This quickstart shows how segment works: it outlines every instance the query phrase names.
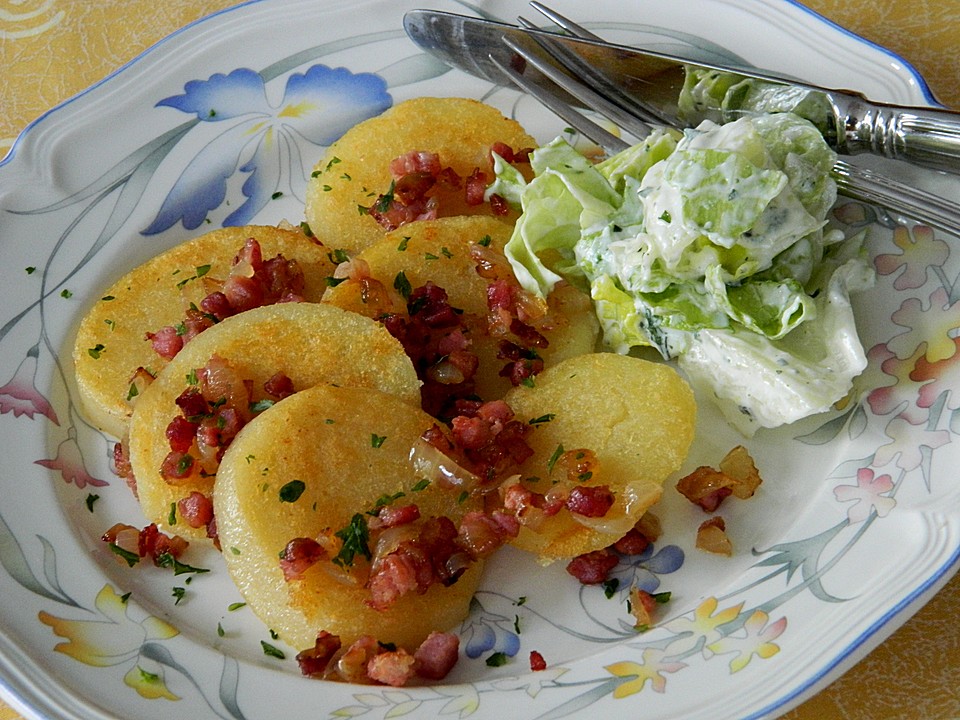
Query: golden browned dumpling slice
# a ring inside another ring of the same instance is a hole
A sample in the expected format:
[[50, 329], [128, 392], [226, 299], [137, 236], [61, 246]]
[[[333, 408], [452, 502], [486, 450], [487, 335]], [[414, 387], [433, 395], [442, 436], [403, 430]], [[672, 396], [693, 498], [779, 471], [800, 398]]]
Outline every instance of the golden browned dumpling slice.
[[[683, 463], [694, 435], [696, 407], [691, 389], [675, 370], [667, 365], [611, 353], [597, 353], [574, 357], [545, 370], [531, 387], [517, 387], [505, 397], [519, 419], [535, 421], [535, 430], [526, 437], [535, 454], [521, 467], [521, 482], [533, 492], [546, 493], [556, 479], [574, 464], [580, 449], [591, 451], [599, 463], [570, 478], [573, 485], [608, 486], [615, 496], [614, 505], [603, 518], [579, 517], [564, 507], [535, 530], [524, 526], [514, 544], [547, 561], [570, 557], [606, 547], [624, 535], [660, 496], [663, 481]], [[569, 482], [567, 477], [559, 477], [561, 483]]]
[[[389, 194], [392, 177], [390, 165], [393, 160], [412, 151], [436, 152], [442, 167], [451, 167], [464, 182], [477, 168], [486, 173], [488, 183], [493, 181], [490, 148], [496, 142], [505, 143], [515, 151], [535, 147], [535, 142], [518, 123], [505, 117], [494, 108], [471, 99], [425, 97], [402, 102], [381, 115], [360, 123], [341, 137], [315, 166], [308, 188], [305, 215], [311, 229], [325, 245], [354, 253], [375, 243], [386, 232], [370, 214], [360, 212], [357, 208], [369, 208], [381, 194]], [[440, 217], [491, 212], [490, 204], [468, 205], [462, 187], [439, 189], [438, 196]]]
[[[340, 636], [344, 647], [365, 634], [413, 651], [432, 630], [448, 631], [465, 618], [480, 575], [481, 563], [475, 564], [452, 585], [433, 584], [422, 594], [407, 591], [386, 610], [373, 609], [368, 603], [372, 594], [363, 586], [369, 562], [357, 552], [348, 563], [333, 563], [342, 544], [335, 534], [346, 528], [356, 529], [358, 513], [364, 526], [377, 506], [417, 505], [422, 519], [444, 515], [455, 523], [479, 501], [460, 501], [456, 490], [441, 490], [434, 484], [423, 486], [411, 460], [411, 448], [434, 420], [396, 397], [375, 390], [316, 386], [279, 402], [243, 429], [223, 458], [213, 494], [224, 555], [230, 574], [253, 611], [286, 642], [297, 649], [312, 647], [320, 630]], [[328, 554], [286, 581], [279, 557], [294, 538], [335, 540]], [[379, 547], [389, 546], [407, 533], [406, 525], [382, 531]], [[378, 546], [371, 534], [369, 549], [375, 560]]]
[[176, 402], [181, 393], [197, 386], [199, 372], [215, 357], [251, 388], [253, 404], [269, 398], [264, 386], [279, 371], [287, 376], [296, 392], [320, 383], [377, 388], [413, 405], [419, 404], [419, 381], [402, 347], [379, 323], [362, 316], [320, 303], [285, 303], [254, 309], [230, 318], [197, 336], [169, 363], [139, 399], [131, 419], [129, 453], [141, 505], [147, 518], [181, 535], [202, 537], [205, 530], [190, 528], [184, 521], [170, 527], [171, 506], [195, 491], [210, 497], [216, 467], [196, 461], [183, 478], [169, 479], [160, 473], [171, 447], [166, 430], [173, 419], [184, 414]]
[[[487, 291], [490, 280], [477, 272], [478, 261], [471, 251], [479, 249], [482, 255], [497, 264], [499, 273], [511, 273], [501, 250], [512, 232], [509, 226], [491, 217], [477, 216], [458, 216], [417, 222], [390, 232], [373, 245], [356, 255], [353, 261], [356, 271], [324, 293], [323, 302], [376, 318], [385, 313], [406, 313], [406, 302], [398, 287], [414, 289], [430, 282], [446, 290], [450, 305], [463, 312], [462, 321], [469, 335], [470, 350], [480, 358], [476, 379], [476, 394], [485, 399], [499, 399], [512, 386], [508, 378], [498, 375], [506, 360], [498, 357], [502, 337], [490, 336], [488, 325], [489, 309]], [[549, 342], [548, 347], [536, 349], [548, 367], [565, 358], [594, 351], [599, 327], [589, 296], [572, 286], [561, 284], [550, 296], [546, 316], [529, 321]]]
[[104, 292], [80, 323], [73, 353], [80, 400], [85, 416], [99, 428], [117, 437], [125, 434], [136, 396], [130, 390], [138, 367], [157, 373], [168, 362], [156, 353], [145, 336], [167, 326], [174, 326], [182, 321], [191, 303], [198, 305], [208, 293], [211, 280], [223, 280], [229, 273], [234, 259], [250, 238], [258, 240], [265, 260], [281, 254], [288, 260], [296, 260], [304, 274], [303, 298], [318, 301], [326, 286], [326, 278], [334, 271], [327, 250], [298, 231], [259, 226], [220, 229], [179, 245], [155, 257], [128, 273]]

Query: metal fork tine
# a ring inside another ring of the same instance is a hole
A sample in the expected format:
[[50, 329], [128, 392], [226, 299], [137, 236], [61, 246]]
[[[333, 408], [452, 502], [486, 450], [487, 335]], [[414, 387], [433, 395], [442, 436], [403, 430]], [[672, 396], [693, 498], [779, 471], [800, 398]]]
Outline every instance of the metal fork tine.
[[[651, 128], [647, 123], [625, 111], [602, 95], [558, 69], [553, 65], [505, 37], [504, 41], [507, 46], [562, 89], [585, 104], [586, 107], [594, 109], [640, 140], [650, 134]], [[548, 42], [539, 38], [533, 38], [542, 46]], [[551, 49], [543, 48], [549, 53]]]
[[543, 15], [552, 22], [573, 36], [589, 40], [602, 41], [601, 37], [595, 34], [578, 24], [539, 2], [533, 0], [528, 4]]
[[[617, 105], [626, 112], [648, 123], [659, 125], [670, 125], [673, 121], [639, 98], [627, 94], [612, 80], [604, 73], [567, 48], [557, 43], [551, 43], [545, 38], [535, 37], [538, 43], [567, 70], [587, 84], [599, 88], [609, 101]], [[564, 16], [534, 0], [530, 5], [575, 38], [597, 41], [604, 41], [601, 37], [591, 32]], [[518, 23], [529, 29], [537, 29], [535, 25], [521, 16]]]
[[610, 154], [614, 154], [631, 147], [628, 143], [582, 115], [542, 85], [533, 82], [514, 69], [502, 63], [491, 55], [490, 60], [508, 77], [519, 87], [536, 99], [546, 107], [564, 120], [577, 131], [594, 142]]

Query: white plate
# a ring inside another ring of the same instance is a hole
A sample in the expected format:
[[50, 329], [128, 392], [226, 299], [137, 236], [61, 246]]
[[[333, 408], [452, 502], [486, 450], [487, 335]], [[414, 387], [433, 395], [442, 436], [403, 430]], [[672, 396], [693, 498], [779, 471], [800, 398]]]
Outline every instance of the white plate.
[[[300, 221], [305, 178], [328, 139], [341, 131], [360, 95], [342, 87], [318, 112], [299, 115], [283, 110], [298, 100], [317, 100], [326, 65], [381, 76], [393, 101], [429, 94], [481, 96], [518, 117], [544, 141], [563, 128], [528, 99], [441, 67], [404, 39], [400, 19], [418, 0], [263, 0], [223, 12], [175, 34], [96, 87], [51, 111], [25, 131], [0, 169], [0, 369], [0, 432], [4, 461], [0, 479], [0, 673], [5, 697], [29, 715], [71, 718], [214, 718], [255, 720], [276, 717], [565, 717], [589, 713], [684, 719], [775, 716], [823, 685], [886, 636], [948, 579], [957, 561], [960, 536], [955, 444], [960, 427], [960, 354], [951, 333], [960, 317], [952, 308], [960, 264], [943, 238], [898, 226], [860, 205], [840, 202], [837, 213], [851, 228], [868, 227], [880, 274], [876, 289], [857, 299], [871, 365], [844, 409], [777, 432], [762, 432], [748, 443], [766, 480], [757, 498], [723, 506], [737, 552], [730, 560], [704, 555], [690, 546], [701, 513], [669, 490], [661, 511], [667, 532], [650, 553], [616, 571], [624, 578], [674, 593], [656, 628], [640, 636], [629, 628], [621, 596], [581, 587], [558, 567], [545, 570], [509, 549], [491, 571], [462, 635], [468, 654], [443, 686], [397, 690], [326, 683], [300, 678], [289, 648], [283, 661], [262, 653], [269, 632], [245, 609], [230, 611], [239, 598], [215, 553], [194, 552], [188, 561], [214, 569], [188, 583], [164, 570], [120, 566], [97, 538], [114, 521], [143, 522], [128, 491], [109, 471], [110, 440], [91, 428], [78, 413], [69, 354], [73, 326], [98, 293], [123, 272], [162, 249], [225, 221]], [[829, 84], [859, 88], [876, 99], [919, 104], [932, 101], [921, 79], [906, 64], [791, 3], [740, 0], [595, 0], [589, 4], [592, 27], [616, 40], [701, 48], [708, 56], [732, 51], [748, 61]], [[691, 466], [714, 462], [740, 439], [705, 407]], [[478, 5], [501, 20], [532, 12], [518, 1], [495, 0]], [[218, 109], [215, 116], [162, 100], [206, 91], [198, 107]], [[549, 669], [530, 674], [525, 656], [534, 648], [545, 655]], [[484, 661], [496, 649], [517, 654], [504, 667], [489, 668]], [[227, 97], [218, 81], [241, 68], [249, 70]], [[560, 11], [584, 19], [578, 2], [554, 2]], [[442, 0], [434, 8], [469, 12], [473, 6]], [[940, 191], [960, 198], [956, 183], [940, 179]], [[186, 587], [185, 600], [175, 605], [172, 587]], [[244, 196], [243, 180], [256, 177], [256, 189]]]

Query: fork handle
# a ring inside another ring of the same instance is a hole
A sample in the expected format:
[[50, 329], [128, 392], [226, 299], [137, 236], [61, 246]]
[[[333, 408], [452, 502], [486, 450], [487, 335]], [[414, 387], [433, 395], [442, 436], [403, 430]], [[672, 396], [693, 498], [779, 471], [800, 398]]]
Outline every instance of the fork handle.
[[960, 114], [936, 109], [902, 107], [855, 100], [838, 115], [846, 119], [845, 136], [846, 146], [839, 149], [852, 154], [869, 152], [943, 171], [960, 173]]

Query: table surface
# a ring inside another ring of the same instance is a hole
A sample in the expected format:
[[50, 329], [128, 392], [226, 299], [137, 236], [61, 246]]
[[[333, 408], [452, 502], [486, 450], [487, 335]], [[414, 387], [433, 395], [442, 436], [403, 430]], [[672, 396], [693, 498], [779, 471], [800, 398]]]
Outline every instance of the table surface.
[[[9, 148], [17, 134], [41, 113], [97, 81], [167, 34], [198, 18], [233, 4], [232, 0], [102, 0], [96, 4], [81, 0], [15, 0], [0, 16], [0, 67], [17, 69], [6, 73], [0, 86], [0, 157]], [[959, 574], [909, 621], [856, 666], [823, 691], [785, 716], [786, 720], [886, 720], [891, 719], [960, 720], [960, 578]], [[846, 28], [892, 50], [910, 62], [924, 77], [936, 96], [944, 105], [960, 110], [960, 0], [904, 2], [900, 0], [807, 0], [806, 5]], [[22, 716], [0, 701], [0, 720], [17, 720]]]

